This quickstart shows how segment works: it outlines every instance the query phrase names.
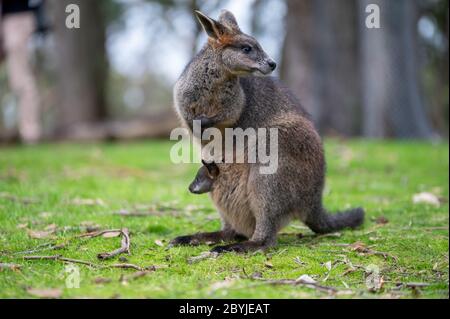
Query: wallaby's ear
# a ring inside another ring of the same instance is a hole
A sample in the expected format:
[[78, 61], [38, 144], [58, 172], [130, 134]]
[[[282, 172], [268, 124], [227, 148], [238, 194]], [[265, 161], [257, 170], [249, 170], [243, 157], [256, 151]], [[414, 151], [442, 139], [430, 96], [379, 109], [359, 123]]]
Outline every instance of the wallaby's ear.
[[197, 10], [195, 10], [195, 14], [198, 20], [209, 37], [213, 38], [217, 40], [223, 35], [227, 32], [227, 30], [225, 26], [211, 18], [207, 16], [201, 12]]
[[230, 11], [226, 10], [221, 10], [221, 12], [219, 18], [219, 22], [231, 30], [236, 33], [240, 33], [241, 31], [239, 27], [235, 17]]
[[217, 165], [215, 162], [211, 162], [209, 163], [205, 161], [202, 158], [202, 163], [206, 168], [207, 169], [209, 174], [212, 178], [216, 178], [219, 174], [219, 170]]

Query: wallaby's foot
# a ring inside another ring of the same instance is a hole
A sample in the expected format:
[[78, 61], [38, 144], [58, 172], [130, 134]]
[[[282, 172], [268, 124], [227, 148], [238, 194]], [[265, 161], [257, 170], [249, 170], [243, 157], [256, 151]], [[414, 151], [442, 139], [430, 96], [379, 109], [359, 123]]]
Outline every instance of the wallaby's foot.
[[227, 230], [227, 231], [208, 232], [176, 237], [169, 244], [169, 246], [175, 246], [186, 245], [195, 246], [201, 244], [215, 244], [223, 241], [240, 240], [246, 239], [246, 238], [232, 231]]
[[264, 251], [269, 248], [273, 246], [274, 245], [268, 245], [263, 242], [255, 241], [242, 241], [244, 242], [229, 244], [230, 245], [218, 246], [214, 247], [211, 251], [212, 252], [222, 253], [227, 252], [234, 252], [241, 253], [252, 252], [260, 250]]
[[175, 238], [169, 242], [169, 247], [176, 246], [195, 246], [200, 244], [200, 243], [196, 237], [195, 235], [187, 235], [185, 236], [179, 236]]

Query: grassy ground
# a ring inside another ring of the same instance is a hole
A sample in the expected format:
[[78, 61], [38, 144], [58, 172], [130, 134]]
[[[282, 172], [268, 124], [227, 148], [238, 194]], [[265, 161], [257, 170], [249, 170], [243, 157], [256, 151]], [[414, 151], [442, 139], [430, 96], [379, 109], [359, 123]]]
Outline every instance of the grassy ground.
[[[190, 195], [187, 187], [199, 165], [173, 165], [168, 158], [171, 144], [163, 142], [90, 145], [47, 145], [32, 147], [0, 148], [0, 265], [0, 298], [44, 296], [50, 293], [65, 298], [79, 297], [220, 298], [314, 298], [318, 297], [359, 298], [448, 298], [448, 200], [449, 171], [448, 144], [433, 145], [421, 143], [351, 141], [347, 142], [332, 140], [326, 143], [328, 170], [325, 202], [330, 211], [360, 205], [368, 212], [363, 229], [324, 236], [315, 236], [297, 221], [281, 232], [278, 246], [267, 253], [239, 255], [233, 253], [189, 263], [188, 259], [208, 250], [208, 246], [167, 248], [167, 242], [175, 236], [201, 231], [216, 230], [220, 224], [208, 196]], [[120, 237], [75, 238], [86, 231], [86, 226], [106, 229], [127, 227], [131, 234], [131, 254], [99, 261], [96, 254], [119, 248]], [[79, 289], [66, 288], [66, 264], [57, 260], [23, 260], [24, 255], [60, 255], [108, 267], [94, 267], [78, 264], [81, 280]], [[320, 285], [334, 288], [322, 290], [312, 286], [285, 284], [272, 284], [264, 280], [295, 279], [307, 274]], [[419, 192], [431, 192], [440, 198], [440, 205], [414, 204], [412, 198]], [[141, 267], [156, 266], [156, 270], [137, 276], [136, 270], [109, 267], [114, 264], [127, 262]], [[121, 216], [116, 213], [121, 210], [145, 212], [150, 216]], [[59, 249], [46, 249], [42, 244], [65, 244]], [[20, 252], [38, 248], [35, 252]]]

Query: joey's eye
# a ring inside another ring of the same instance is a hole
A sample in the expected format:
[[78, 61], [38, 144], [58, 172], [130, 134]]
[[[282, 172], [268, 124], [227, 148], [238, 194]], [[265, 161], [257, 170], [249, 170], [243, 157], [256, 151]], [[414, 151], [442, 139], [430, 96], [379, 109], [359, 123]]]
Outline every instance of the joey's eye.
[[250, 53], [252, 50], [251, 46], [247, 45], [245, 45], [242, 47], [242, 51], [245, 53]]

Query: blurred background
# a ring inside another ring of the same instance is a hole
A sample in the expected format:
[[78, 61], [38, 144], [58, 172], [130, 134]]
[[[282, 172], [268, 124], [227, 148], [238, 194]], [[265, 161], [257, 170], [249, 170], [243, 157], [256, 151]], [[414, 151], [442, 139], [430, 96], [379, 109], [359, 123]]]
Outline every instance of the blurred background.
[[[215, 19], [223, 8], [234, 12], [243, 31], [255, 36], [280, 66], [275, 74], [294, 91], [311, 114], [321, 134], [327, 136], [385, 138], [449, 139], [449, 60], [448, 47], [449, 11], [448, 0], [204, 0], [0, 0], [2, 5], [0, 47], [0, 143], [32, 143], [51, 140], [118, 140], [167, 137], [170, 130], [179, 125], [172, 106], [172, 87], [185, 65], [207, 40], [191, 12], [198, 8]], [[380, 7], [381, 29], [366, 29], [366, 6], [373, 3]], [[80, 29], [66, 29], [66, 6], [71, 3], [80, 5]]]

